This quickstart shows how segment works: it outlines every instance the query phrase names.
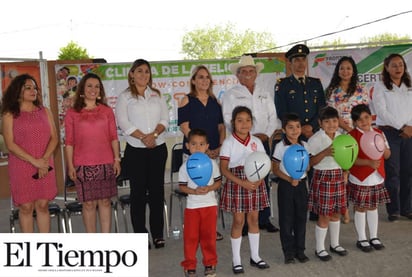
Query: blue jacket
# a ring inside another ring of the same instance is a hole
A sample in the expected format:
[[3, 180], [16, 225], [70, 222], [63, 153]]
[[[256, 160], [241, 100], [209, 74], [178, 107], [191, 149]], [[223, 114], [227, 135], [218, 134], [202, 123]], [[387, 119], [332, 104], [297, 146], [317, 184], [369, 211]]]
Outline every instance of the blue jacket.
[[326, 106], [324, 90], [320, 79], [306, 76], [304, 86], [302, 86], [298, 80], [292, 75], [284, 78], [280, 78], [275, 85], [275, 104], [278, 117], [282, 120], [284, 114], [292, 112], [298, 114], [301, 121], [302, 126], [309, 124], [313, 127], [313, 131], [315, 132], [319, 129], [318, 116], [319, 111], [322, 107]]

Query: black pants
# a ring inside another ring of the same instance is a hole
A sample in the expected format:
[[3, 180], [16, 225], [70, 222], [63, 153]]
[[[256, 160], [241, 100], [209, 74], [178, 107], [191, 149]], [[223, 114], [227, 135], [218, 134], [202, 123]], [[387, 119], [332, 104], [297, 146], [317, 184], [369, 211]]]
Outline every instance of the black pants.
[[[259, 225], [265, 225], [269, 223], [270, 223], [270, 207], [267, 207], [262, 210], [259, 211]], [[269, 199], [270, 199], [270, 189], [269, 178], [269, 174], [265, 177], [264, 181], [265, 179], [266, 188]], [[269, 155], [270, 155], [271, 150], [270, 152], [269, 142], [267, 141], [262, 143], [265, 149], [266, 154]], [[268, 157], [271, 158], [271, 156]], [[272, 202], [271, 205], [273, 204]]]
[[132, 225], [135, 233], [147, 233], [146, 224], [146, 205], [149, 205], [150, 212], [149, 217], [150, 231], [153, 239], [159, 238], [163, 238], [164, 220], [164, 178], [165, 166], [168, 154], [166, 144], [160, 145], [152, 149], [144, 148], [136, 148], [127, 144], [126, 147], [124, 157], [130, 182], [131, 216]]
[[412, 213], [412, 139], [405, 139], [400, 137], [398, 130], [391, 128], [382, 128], [390, 146], [391, 156], [385, 162], [385, 170], [386, 174], [385, 181], [385, 186], [389, 193], [391, 202], [386, 205], [388, 215], [400, 215], [398, 214], [407, 215]]
[[279, 215], [280, 237], [283, 252], [285, 256], [290, 255], [294, 255], [297, 253], [303, 253], [305, 249], [305, 237], [306, 231], [307, 211], [308, 193], [306, 185], [306, 181], [300, 181], [298, 186], [294, 187], [288, 182], [280, 178], [278, 185], [278, 209]]

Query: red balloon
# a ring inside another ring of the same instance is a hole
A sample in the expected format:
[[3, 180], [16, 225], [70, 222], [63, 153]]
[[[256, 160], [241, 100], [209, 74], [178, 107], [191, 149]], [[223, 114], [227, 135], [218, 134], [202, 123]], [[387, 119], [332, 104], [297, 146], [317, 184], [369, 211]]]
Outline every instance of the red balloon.
[[379, 160], [383, 155], [385, 148], [385, 142], [383, 136], [375, 131], [366, 131], [362, 136], [360, 140], [360, 145], [362, 150], [370, 159], [375, 160]]

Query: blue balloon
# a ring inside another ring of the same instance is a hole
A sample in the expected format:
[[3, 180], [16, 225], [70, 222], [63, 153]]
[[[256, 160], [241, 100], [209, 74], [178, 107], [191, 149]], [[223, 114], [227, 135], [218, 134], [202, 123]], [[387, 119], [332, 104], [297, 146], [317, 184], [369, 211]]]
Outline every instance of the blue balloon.
[[284, 154], [282, 162], [288, 174], [294, 179], [298, 179], [302, 178], [308, 167], [309, 163], [309, 157], [308, 153], [304, 147], [298, 144], [295, 144], [288, 147]]
[[186, 168], [189, 176], [193, 181], [195, 183], [199, 186], [206, 186], [209, 182], [212, 175], [213, 168], [212, 163], [209, 157], [205, 154], [200, 152], [196, 152], [191, 155], [188, 159], [186, 164]]

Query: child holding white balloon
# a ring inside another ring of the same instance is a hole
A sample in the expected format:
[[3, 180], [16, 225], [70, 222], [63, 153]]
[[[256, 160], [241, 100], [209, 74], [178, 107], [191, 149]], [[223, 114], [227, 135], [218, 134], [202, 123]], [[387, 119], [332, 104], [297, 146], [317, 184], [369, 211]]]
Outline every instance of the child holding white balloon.
[[[358, 236], [356, 246], [364, 252], [369, 252], [373, 249], [380, 250], [385, 247], [377, 236], [378, 230], [378, 204], [390, 203], [390, 197], [384, 185], [385, 170], [384, 167], [384, 159], [389, 158], [390, 154], [389, 145], [384, 134], [381, 130], [372, 127], [372, 119], [371, 112], [368, 106], [363, 103], [352, 108], [351, 115], [353, 121], [356, 128], [349, 132], [357, 141], [359, 146], [359, 151], [358, 156], [354, 164], [350, 169], [348, 193], [349, 200], [353, 202], [355, 210], [354, 219], [354, 223]], [[364, 143], [362, 136], [369, 133], [366, 132], [373, 132], [384, 141], [383, 146], [376, 145], [377, 139], [368, 140], [368, 144]], [[366, 231], [366, 220], [369, 228], [370, 241], [367, 240]]]
[[315, 230], [316, 249], [314, 254], [322, 261], [328, 261], [332, 258], [325, 248], [325, 241], [328, 229], [330, 234], [330, 251], [341, 256], [346, 256], [348, 251], [339, 244], [340, 224], [340, 216], [346, 212], [347, 206], [346, 202], [345, 181], [344, 173], [341, 167], [336, 161], [333, 156], [334, 152], [332, 145], [333, 140], [342, 133], [338, 132], [339, 126], [339, 116], [337, 110], [328, 106], [321, 109], [319, 116], [319, 121], [321, 129], [314, 134], [308, 141], [308, 149], [311, 156], [310, 163], [314, 170], [312, 180], [312, 185], [309, 192], [308, 207], [309, 210], [319, 215]]
[[[248, 235], [251, 254], [250, 259], [250, 265], [257, 268], [262, 269], [270, 268], [268, 264], [259, 257], [259, 241], [260, 239], [258, 221], [259, 210], [269, 206], [269, 201], [264, 180], [250, 181], [246, 178], [244, 167], [247, 156], [256, 151], [265, 152], [263, 145], [259, 139], [249, 134], [252, 128], [253, 120], [252, 112], [249, 108], [242, 106], [238, 106], [233, 109], [231, 121], [233, 133], [223, 142], [220, 153], [220, 167], [222, 175], [226, 177], [226, 181], [221, 196], [220, 207], [224, 210], [233, 214], [233, 221], [231, 231], [232, 263], [232, 270], [234, 274], [245, 273], [241, 260], [240, 252], [242, 239], [242, 230], [245, 219], [245, 213], [247, 213], [248, 229]], [[262, 174], [263, 178], [268, 172]]]
[[[306, 182], [307, 178], [308, 162], [309, 157], [305, 150], [305, 156], [295, 150], [297, 156], [287, 150], [293, 150], [290, 146], [302, 146], [302, 150], [307, 147], [307, 143], [299, 138], [301, 134], [301, 125], [299, 115], [292, 113], [286, 115], [282, 119], [282, 129], [285, 135], [283, 139], [276, 146], [272, 158], [272, 171], [279, 178], [277, 194], [278, 198], [278, 207], [280, 231], [280, 237], [282, 248], [285, 257], [284, 264], [290, 264], [295, 262], [295, 258], [302, 263], [306, 262], [310, 259], [305, 255], [305, 241], [307, 214], [307, 208], [308, 194]], [[288, 168], [288, 163], [284, 161], [290, 158], [296, 163], [293, 168]], [[306, 167], [302, 164], [306, 162]]]
[[[199, 244], [203, 255], [203, 263], [205, 267], [204, 274], [210, 277], [216, 276], [217, 255], [216, 246], [217, 201], [215, 191], [221, 186], [221, 175], [216, 161], [211, 159], [205, 154], [205, 158], [210, 160], [211, 164], [211, 171], [207, 172], [200, 167], [205, 165], [200, 162], [201, 166], [191, 166], [197, 171], [193, 173], [191, 168], [186, 165], [191, 162], [190, 158], [183, 163], [179, 171], [179, 186], [182, 192], [187, 194], [186, 208], [184, 212], [184, 232], [183, 236], [184, 244], [184, 260], [181, 264], [184, 269], [185, 276], [196, 276], [196, 268], [197, 262], [196, 255]], [[185, 145], [192, 155], [206, 152], [209, 146], [206, 132], [201, 129], [192, 129], [188, 135], [188, 141]], [[211, 176], [207, 181], [200, 178], [204, 177], [207, 178], [206, 175]], [[199, 178], [189, 178], [195, 174]]]

